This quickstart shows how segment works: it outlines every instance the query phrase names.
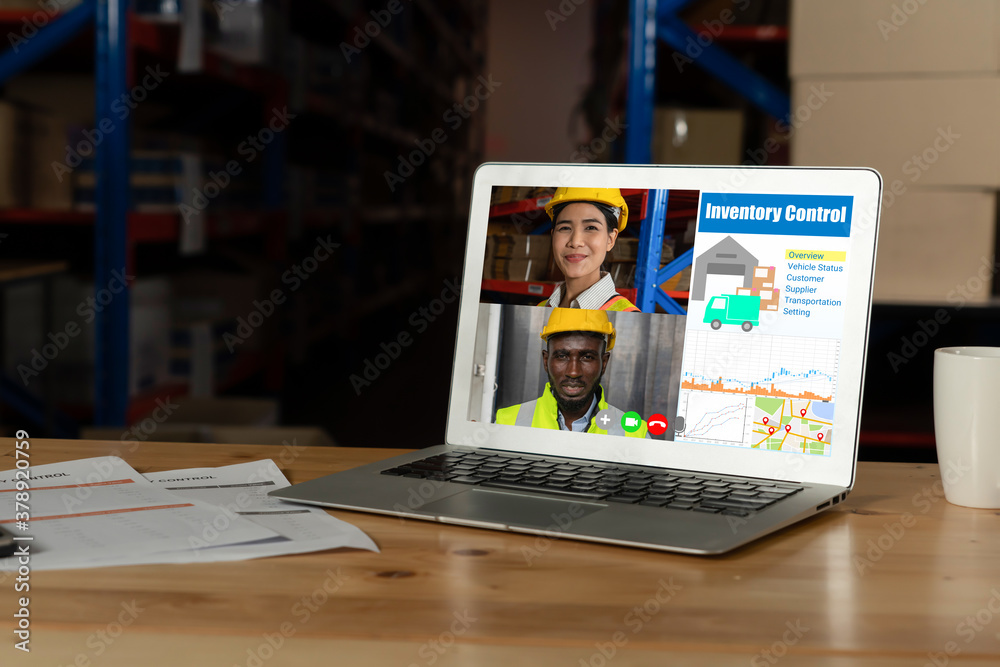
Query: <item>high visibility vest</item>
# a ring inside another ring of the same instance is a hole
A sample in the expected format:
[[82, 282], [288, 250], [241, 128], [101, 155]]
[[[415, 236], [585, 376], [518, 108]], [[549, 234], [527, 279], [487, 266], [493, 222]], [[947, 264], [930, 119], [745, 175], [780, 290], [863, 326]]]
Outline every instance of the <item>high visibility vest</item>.
[[[599, 309], [604, 310], [630, 312], [641, 312], [637, 307], [624, 297], [616, 294], [606, 301]], [[538, 306], [549, 306], [549, 300], [547, 299], [539, 303]]]
[[[497, 424], [526, 426], [556, 430], [560, 429], [558, 421], [558, 404], [547, 382], [543, 394], [537, 399], [497, 410], [496, 420]], [[590, 424], [586, 432], [642, 438], [648, 437], [646, 421], [642, 421], [639, 429], [634, 432], [626, 432], [621, 423], [624, 412], [617, 408], [608, 405], [604, 398], [604, 390], [601, 386], [597, 409], [591, 419]], [[608, 410], [610, 420], [606, 429], [596, 422], [597, 413], [603, 410]]]

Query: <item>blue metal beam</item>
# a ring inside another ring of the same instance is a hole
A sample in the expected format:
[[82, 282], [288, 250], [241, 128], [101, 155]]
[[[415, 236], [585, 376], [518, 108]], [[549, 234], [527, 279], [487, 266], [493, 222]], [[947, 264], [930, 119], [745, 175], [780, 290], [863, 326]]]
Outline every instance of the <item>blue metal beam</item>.
[[667, 313], [681, 315], [686, 314], [685, 309], [661, 289], [658, 286], [692, 264], [693, 258], [693, 247], [683, 253], [668, 264], [657, 271], [655, 278], [655, 284], [657, 288], [654, 293], [656, 301]]
[[693, 263], [693, 248], [686, 251], [677, 257], [664, 267], [658, 270], [655, 280], [657, 285], [661, 284], [669, 279]]
[[[787, 120], [790, 112], [790, 101], [789, 96], [758, 74], [733, 57], [710, 39], [705, 43], [705, 39], [674, 15], [660, 15], [658, 23], [658, 36], [680, 53], [693, 61], [757, 106], [779, 120]], [[651, 135], [647, 135], [648, 142]]]
[[686, 7], [694, 2], [696, 0], [658, 0], [656, 9], [658, 16], [671, 15], [675, 15]]
[[632, 164], [646, 164], [651, 162], [651, 146], [655, 85], [656, 55], [657, 40], [656, 35], [656, 0], [633, 0], [630, 4], [631, 39], [630, 46], [630, 62], [627, 97], [626, 119], [627, 127], [625, 142], [625, 162]]
[[[127, 31], [128, 19], [127, 0], [98, 0], [96, 19], [96, 125], [102, 128], [112, 124], [96, 148], [97, 179], [95, 237], [95, 297], [116, 284], [116, 273], [127, 276], [127, 218], [130, 201], [129, 165], [130, 143], [130, 117], [121, 118], [112, 108], [113, 101], [128, 98], [127, 73], [128, 52]], [[107, 306], [97, 312], [95, 323], [95, 423], [100, 426], [125, 425], [129, 396], [129, 330], [130, 290], [123, 290], [113, 296]]]
[[655, 313], [655, 292], [659, 290], [656, 276], [660, 265], [665, 222], [670, 190], [662, 189], [650, 190], [646, 219], [642, 223], [640, 230], [635, 283], [637, 290], [637, 307], [644, 313]]
[[[19, 36], [12, 32], [7, 36], [12, 47], [0, 54], [0, 84], [28, 68], [63, 45], [91, 22], [95, 15], [97, 0], [85, 0], [84, 2], [34, 32], [30, 36], [26, 34], [27, 27]], [[35, 14], [45, 14], [45, 12], [35, 12]]]
[[667, 314], [686, 315], [686, 311], [671, 297], [661, 290], [656, 290], [655, 295], [656, 303], [662, 307]]

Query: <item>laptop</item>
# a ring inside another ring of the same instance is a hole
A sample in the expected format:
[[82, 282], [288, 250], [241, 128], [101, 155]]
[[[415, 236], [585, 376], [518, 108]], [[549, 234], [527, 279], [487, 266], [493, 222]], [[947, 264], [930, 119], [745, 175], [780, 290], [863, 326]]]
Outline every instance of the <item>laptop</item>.
[[[843, 502], [854, 484], [881, 193], [881, 176], [872, 169], [487, 163], [475, 172], [445, 443], [288, 487], [270, 494], [288, 501], [465, 526], [691, 554], [722, 554]], [[567, 275], [578, 288], [577, 264], [602, 258], [601, 280], [610, 275], [614, 294], [557, 294], [563, 307], [571, 296], [587, 308], [546, 307], [555, 286]], [[569, 204], [590, 201], [601, 214], [568, 216]], [[610, 251], [595, 250], [621, 225]], [[586, 232], [604, 234], [596, 244], [580, 240]]]

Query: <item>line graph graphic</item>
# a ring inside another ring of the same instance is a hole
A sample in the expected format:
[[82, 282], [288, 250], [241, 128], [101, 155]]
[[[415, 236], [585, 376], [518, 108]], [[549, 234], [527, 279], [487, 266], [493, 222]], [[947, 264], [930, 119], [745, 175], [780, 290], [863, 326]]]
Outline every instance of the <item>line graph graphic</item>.
[[684, 432], [684, 437], [715, 440], [733, 443], [742, 443], [744, 437], [745, 423], [747, 412], [746, 399], [741, 396], [704, 392], [686, 392], [686, 407], [685, 412], [687, 423]]
[[685, 346], [681, 388], [690, 390], [742, 396], [766, 396], [823, 401], [832, 401], [836, 392], [836, 380], [838, 372], [840, 340], [834, 339], [759, 335], [750, 338], [741, 333], [699, 331], [689, 333]]

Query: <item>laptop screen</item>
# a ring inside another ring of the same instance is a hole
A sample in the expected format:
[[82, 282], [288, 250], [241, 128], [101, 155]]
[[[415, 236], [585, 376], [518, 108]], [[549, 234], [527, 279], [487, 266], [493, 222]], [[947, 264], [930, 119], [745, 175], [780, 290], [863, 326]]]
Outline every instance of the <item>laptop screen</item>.
[[[491, 184], [482, 256], [471, 378], [465, 420], [526, 429], [524, 437], [558, 431], [580, 440], [613, 436], [626, 448], [640, 439], [649, 447], [725, 452], [737, 450], [829, 460], [840, 447], [854, 457], [860, 391], [859, 368], [844, 376], [844, 336], [853, 311], [866, 313], [860, 331], [866, 333], [874, 246], [861, 254], [851, 240], [858, 202], [849, 187], [839, 193], [765, 189], [636, 187], [627, 181], [574, 188], [543, 181], [528, 185]], [[856, 344], [847, 363], [858, 366]]]

